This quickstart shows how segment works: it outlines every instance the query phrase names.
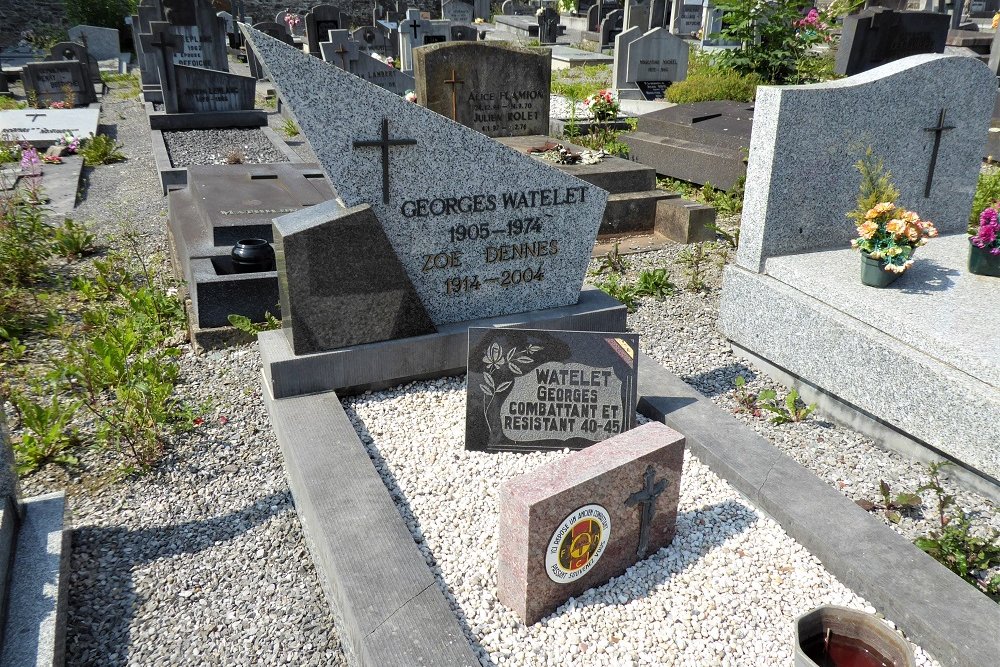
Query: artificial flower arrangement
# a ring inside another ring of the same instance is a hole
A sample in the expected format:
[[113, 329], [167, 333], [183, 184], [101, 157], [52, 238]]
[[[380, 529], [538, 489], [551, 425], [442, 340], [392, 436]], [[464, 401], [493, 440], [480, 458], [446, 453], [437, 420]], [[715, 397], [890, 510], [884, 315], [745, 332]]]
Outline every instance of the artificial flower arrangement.
[[584, 99], [583, 104], [597, 121], [606, 121], [616, 119], [619, 112], [619, 104], [610, 90], [599, 90], [598, 92]]
[[288, 27], [289, 33], [294, 33], [294, 28], [298, 26], [301, 21], [300, 17], [296, 14], [290, 13], [287, 9], [284, 20]]
[[903, 209], [890, 202], [880, 202], [866, 212], [863, 222], [856, 227], [859, 238], [852, 240], [852, 247], [861, 251], [872, 259], [881, 261], [883, 270], [897, 274], [901, 274], [913, 264], [912, 256], [915, 249], [927, 243], [927, 239], [937, 236], [937, 230], [931, 222], [921, 220], [917, 213]]
[[414, 90], [407, 90], [404, 94], [404, 99], [409, 102], [413, 103], [417, 103], [417, 96]]

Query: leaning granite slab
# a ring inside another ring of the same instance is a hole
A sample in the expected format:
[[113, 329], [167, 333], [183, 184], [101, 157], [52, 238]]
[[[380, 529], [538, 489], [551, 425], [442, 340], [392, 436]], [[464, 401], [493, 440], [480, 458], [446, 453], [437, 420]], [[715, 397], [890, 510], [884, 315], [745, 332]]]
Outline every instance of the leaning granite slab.
[[1000, 485], [1000, 362], [995, 353], [997, 317], [993, 304], [1000, 289], [999, 279], [969, 274], [965, 268], [969, 244], [965, 233], [936, 238], [917, 251], [915, 265], [886, 290], [860, 285], [858, 254], [849, 248], [767, 259], [761, 274], [736, 266], [727, 266], [719, 326], [733, 344], [800, 379], [807, 400], [816, 400], [823, 393], [903, 432]]
[[8, 611], [5, 628], [0, 629], [0, 665], [62, 665], [64, 661], [65, 635], [66, 630], [70, 533], [63, 530], [64, 523], [65, 495], [61, 491], [23, 500], [24, 518], [17, 524], [14, 554], [8, 578]]
[[[647, 356], [642, 354], [639, 411], [681, 433], [694, 454], [776, 520], [794, 538], [818, 557], [837, 578], [895, 621], [908, 637], [933, 654], [943, 666], [992, 667], [1000, 650], [1000, 608], [990, 600], [711, 402]], [[336, 395], [331, 391], [275, 401], [264, 382], [264, 396], [285, 461], [286, 470], [312, 554], [335, 612], [339, 615], [351, 661], [363, 665], [474, 665], [478, 663], [439, 590]]]

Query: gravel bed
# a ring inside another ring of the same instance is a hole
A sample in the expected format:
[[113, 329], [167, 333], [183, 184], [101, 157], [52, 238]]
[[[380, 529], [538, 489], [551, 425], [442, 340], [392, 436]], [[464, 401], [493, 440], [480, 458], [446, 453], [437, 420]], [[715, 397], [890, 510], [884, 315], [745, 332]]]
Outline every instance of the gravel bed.
[[[771, 665], [792, 663], [792, 622], [796, 616], [824, 603], [876, 611], [835, 579], [822, 564], [691, 454], [685, 453], [676, 536], [672, 543], [612, 580], [575, 598], [535, 625], [526, 626], [496, 599], [499, 485], [504, 480], [564, 456], [566, 452], [508, 453], [465, 452], [465, 378], [446, 378], [346, 399], [342, 402], [407, 525], [484, 665]], [[915, 646], [918, 665], [937, 665], [936, 661]]]
[[[851, 499], [880, 502], [879, 481], [886, 480], [893, 495], [900, 492], [916, 493], [919, 486], [928, 480], [926, 466], [896, 453], [880, 449], [872, 439], [826, 420], [821, 412], [814, 412], [806, 421], [781, 425], [770, 424], [766, 414], [758, 416], [738, 411], [734, 382], [738, 374], [748, 379], [747, 389], [754, 392], [769, 388], [784, 396], [787, 390], [736, 356], [717, 327], [722, 273], [717, 265], [710, 262], [706, 270], [707, 288], [700, 292], [681, 290], [662, 301], [642, 297], [637, 312], [628, 315], [628, 329], [640, 333], [641, 349], [721, 407], [733, 412], [738, 419]], [[982, 535], [990, 528], [1000, 529], [1000, 513], [995, 503], [978, 493], [946, 481], [943, 486], [957, 497], [958, 506], [968, 512]], [[911, 540], [938, 527], [934, 493], [926, 491], [921, 494], [924, 503], [921, 509], [904, 513], [899, 525], [888, 521], [881, 512], [877, 514], [894, 530]], [[663, 250], [627, 256], [632, 265], [627, 274], [633, 280], [644, 269], [667, 268], [675, 285], [683, 285], [686, 279], [676, 259], [682, 247], [671, 243]], [[590, 268], [595, 270], [599, 262], [593, 261]]]
[[194, 165], [218, 165], [238, 163], [257, 164], [284, 162], [288, 161], [285, 155], [278, 151], [268, 138], [259, 128], [232, 128], [228, 129], [215, 129], [172, 131], [163, 131], [163, 135], [172, 166], [177, 167], [186, 167]]
[[285, 118], [276, 111], [268, 113], [268, 125], [304, 162], [314, 163], [319, 161], [301, 133], [293, 137], [287, 137], [284, 131]]
[[[143, 477], [112, 480], [113, 458], [89, 452], [81, 455], [81, 466], [70, 470], [51, 465], [21, 480], [24, 496], [65, 489], [68, 496], [67, 527], [72, 528], [66, 656], [66, 665], [345, 665], [338, 633], [311, 560], [284, 475], [281, 456], [261, 398], [259, 353], [253, 345], [197, 356], [185, 345], [180, 358], [181, 380], [177, 390], [191, 406], [206, 405], [201, 426], [171, 442], [163, 462]], [[128, 225], [140, 239], [142, 250], [166, 272], [165, 198], [160, 193], [157, 171], [149, 150], [149, 128], [140, 102], [105, 97], [100, 123], [113, 126], [128, 158], [126, 162], [86, 169], [85, 198], [73, 218], [88, 222], [105, 245]], [[78, 271], [89, 270], [87, 260], [73, 267]], [[110, 245], [123, 251], [120, 241]]]

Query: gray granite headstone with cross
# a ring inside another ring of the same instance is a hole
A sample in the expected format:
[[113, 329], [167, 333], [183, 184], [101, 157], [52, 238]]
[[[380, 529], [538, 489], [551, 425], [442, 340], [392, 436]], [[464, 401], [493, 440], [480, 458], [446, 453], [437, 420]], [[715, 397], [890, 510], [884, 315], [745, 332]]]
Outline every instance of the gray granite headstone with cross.
[[[381, 88], [243, 25], [244, 34], [316, 155], [336, 193], [340, 208], [356, 209], [359, 217], [371, 210], [394, 255], [356, 253], [343, 259], [363, 273], [372, 267], [399, 265], [432, 325], [576, 304], [581, 286], [608, 195], [604, 190], [568, 175]], [[367, 293], [360, 281], [345, 285], [356, 299], [353, 308], [370, 308], [379, 294]], [[299, 271], [327, 272], [332, 259], [318, 257], [299, 267]], [[295, 230], [312, 229], [311, 223], [299, 220]], [[350, 104], [331, 104], [329, 100], [350, 100]], [[339, 302], [339, 317], [344, 317], [344, 302]], [[361, 227], [371, 232], [370, 220]], [[298, 313], [308, 318], [308, 308]]]

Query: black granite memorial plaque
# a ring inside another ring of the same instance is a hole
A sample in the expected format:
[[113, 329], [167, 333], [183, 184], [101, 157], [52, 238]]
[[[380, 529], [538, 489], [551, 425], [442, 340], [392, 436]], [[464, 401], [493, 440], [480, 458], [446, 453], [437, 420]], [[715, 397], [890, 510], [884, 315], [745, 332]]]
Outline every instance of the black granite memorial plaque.
[[638, 334], [470, 327], [467, 386], [466, 450], [525, 451], [564, 449], [581, 449], [634, 427], [637, 396]]
[[838, 49], [834, 70], [838, 74], [850, 76], [908, 56], [925, 53], [944, 53], [950, 22], [949, 15], [929, 12], [900, 12], [874, 7], [845, 18], [843, 32]]

